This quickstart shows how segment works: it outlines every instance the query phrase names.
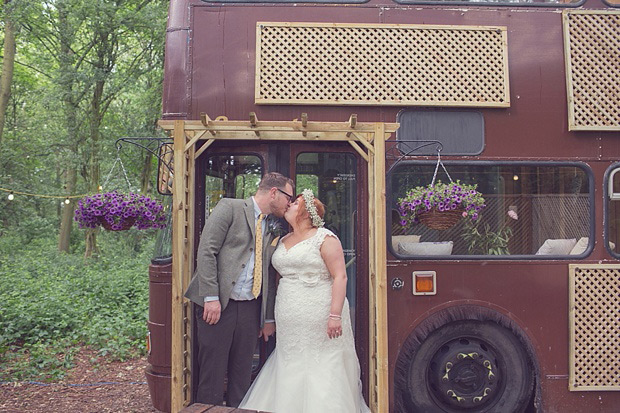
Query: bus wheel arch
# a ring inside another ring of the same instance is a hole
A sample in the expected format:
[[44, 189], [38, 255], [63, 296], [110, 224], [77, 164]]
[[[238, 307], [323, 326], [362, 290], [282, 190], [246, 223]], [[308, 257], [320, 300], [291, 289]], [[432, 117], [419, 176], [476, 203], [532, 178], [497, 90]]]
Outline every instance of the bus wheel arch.
[[514, 407], [522, 410], [531, 405], [540, 406], [540, 379], [538, 363], [530, 340], [518, 324], [502, 313], [486, 307], [471, 305], [460, 305], [442, 309], [428, 317], [413, 330], [405, 341], [398, 355], [395, 368], [395, 410], [399, 412], [429, 411], [446, 412], [476, 411], [483, 412], [508, 411]]

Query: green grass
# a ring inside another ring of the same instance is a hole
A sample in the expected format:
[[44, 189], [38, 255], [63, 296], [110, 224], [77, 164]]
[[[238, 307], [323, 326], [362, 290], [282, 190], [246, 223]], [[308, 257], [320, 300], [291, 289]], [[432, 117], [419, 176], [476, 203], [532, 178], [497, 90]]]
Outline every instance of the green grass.
[[148, 314], [148, 267], [153, 249], [154, 232], [139, 233], [136, 229], [114, 233], [102, 232], [98, 238], [101, 251], [99, 258], [85, 261], [82, 255], [83, 248], [77, 248], [74, 254], [64, 254], [57, 251], [55, 238], [38, 238], [24, 245], [21, 237], [4, 234], [0, 240], [0, 381], [29, 380], [55, 380], [61, 378], [72, 363], [72, 356], [82, 345], [97, 349], [100, 355], [122, 360], [144, 354], [144, 347]]

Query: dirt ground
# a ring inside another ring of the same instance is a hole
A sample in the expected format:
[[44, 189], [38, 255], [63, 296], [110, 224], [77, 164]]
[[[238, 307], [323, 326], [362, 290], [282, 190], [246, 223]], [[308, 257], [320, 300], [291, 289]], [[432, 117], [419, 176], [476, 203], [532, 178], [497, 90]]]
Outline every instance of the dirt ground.
[[87, 412], [160, 412], [152, 407], [144, 371], [147, 365], [146, 357], [120, 362], [109, 362], [102, 358], [96, 358], [96, 352], [84, 349], [75, 358], [75, 367], [70, 371], [62, 382], [38, 384], [25, 382], [0, 384], [0, 412], [12, 413], [35, 412], [60, 412], [64, 413]]

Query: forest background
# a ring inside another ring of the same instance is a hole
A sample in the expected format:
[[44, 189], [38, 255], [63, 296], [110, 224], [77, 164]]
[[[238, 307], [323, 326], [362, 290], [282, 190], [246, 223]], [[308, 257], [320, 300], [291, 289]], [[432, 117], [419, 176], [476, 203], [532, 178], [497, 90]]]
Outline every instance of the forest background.
[[148, 305], [148, 269], [157, 234], [156, 230], [111, 232], [78, 228], [72, 217], [76, 204], [82, 195], [115, 190], [128, 192], [128, 184], [117, 160], [120, 156], [134, 192], [156, 196], [154, 184], [157, 161], [150, 153], [125, 143], [117, 153], [116, 140], [123, 137], [163, 137], [155, 122], [160, 118], [164, 44], [168, 1], [162, 0], [2, 0], [0, 18], [2, 49], [2, 69], [0, 83], [0, 382], [27, 380], [52, 381], [63, 377], [73, 363], [73, 357], [81, 348], [88, 347], [109, 358], [126, 359], [144, 354]]

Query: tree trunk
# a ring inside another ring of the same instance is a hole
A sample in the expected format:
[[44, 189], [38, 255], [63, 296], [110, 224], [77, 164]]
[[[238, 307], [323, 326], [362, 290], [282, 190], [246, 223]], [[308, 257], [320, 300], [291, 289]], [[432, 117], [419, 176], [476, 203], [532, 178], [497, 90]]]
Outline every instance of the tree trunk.
[[[90, 151], [89, 184], [89, 188], [92, 193], [98, 192], [100, 180], [100, 134], [99, 129], [103, 119], [103, 113], [101, 107], [105, 82], [104, 80], [98, 80], [95, 84], [90, 107], [91, 112], [89, 118], [90, 139], [91, 145]], [[89, 258], [98, 253], [97, 238], [97, 231], [87, 230], [85, 236], [85, 258]], [[98, 67], [102, 67], [102, 58], [100, 54]]]
[[[67, 139], [70, 144], [70, 154], [64, 162], [66, 184], [65, 185], [66, 192], [69, 196], [75, 193], [77, 180], [78, 150], [79, 145], [78, 138], [78, 128], [77, 121], [78, 105], [74, 100], [73, 92], [74, 84], [74, 77], [64, 75], [59, 82], [62, 93], [63, 111], [65, 124], [67, 131]], [[70, 31], [67, 22], [67, 13], [63, 3], [58, 3], [59, 17], [59, 27], [64, 29], [60, 35], [61, 51], [60, 62], [60, 71], [65, 74], [72, 73], [74, 54], [70, 46], [73, 35]], [[58, 245], [59, 251], [70, 252], [70, 235], [73, 222], [73, 215], [76, 203], [72, 202], [68, 205], [65, 205], [62, 211]]]
[[[59, 236], [58, 247], [59, 251], [70, 253], [70, 235], [72, 226], [75, 207], [75, 201], [71, 200], [69, 204], [65, 204], [62, 209], [60, 231]], [[66, 192], [70, 194], [74, 193], [77, 181], [77, 172], [75, 167], [69, 167], [66, 173]]]
[[[11, 18], [10, 13], [6, 12], [5, 16], [4, 29], [5, 36], [4, 38], [2, 71], [0, 81], [0, 144], [2, 141], [3, 131], [5, 126], [6, 112], [11, 92], [16, 49], [15, 35], [16, 35], [15, 25]], [[10, 0], [5, 0], [5, 10]]]

